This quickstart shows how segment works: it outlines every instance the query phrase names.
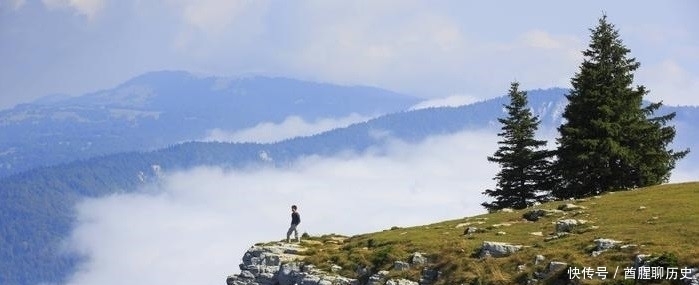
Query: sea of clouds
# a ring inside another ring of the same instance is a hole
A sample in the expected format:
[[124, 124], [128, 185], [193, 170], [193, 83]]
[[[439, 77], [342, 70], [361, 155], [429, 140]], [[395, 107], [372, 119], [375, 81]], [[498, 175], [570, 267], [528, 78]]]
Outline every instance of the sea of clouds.
[[131, 194], [119, 194], [83, 201], [77, 206], [78, 222], [70, 237], [65, 240], [67, 250], [87, 257], [65, 284], [74, 285], [101, 284], [218, 284], [223, 282], [227, 275], [239, 272], [238, 265], [245, 250], [254, 243], [284, 239], [290, 220], [290, 205], [298, 204], [302, 219], [300, 231], [315, 235], [334, 233], [350, 235], [383, 230], [395, 226], [407, 227], [458, 218], [486, 212], [479, 204], [487, 199], [480, 192], [494, 185], [492, 178], [499, 168], [485, 159], [496, 149], [497, 135], [489, 133], [470, 132], [430, 138], [418, 144], [411, 144], [395, 141], [362, 154], [339, 154], [333, 157], [307, 157], [300, 159], [290, 167], [229, 171], [213, 167], [204, 167], [168, 174], [158, 183]]
[[[201, 167], [165, 175], [156, 185], [150, 185], [132, 193], [85, 200], [77, 205], [78, 218], [75, 228], [65, 242], [67, 252], [82, 254], [85, 258], [66, 285], [117, 284], [221, 284], [228, 274], [239, 273], [238, 265], [245, 250], [256, 242], [283, 240], [290, 221], [290, 205], [298, 204], [302, 219], [299, 230], [314, 235], [334, 233], [348, 235], [385, 230], [394, 226], [407, 227], [460, 218], [486, 212], [480, 204], [488, 199], [481, 194], [483, 190], [494, 186], [493, 178], [499, 169], [497, 164], [488, 162], [486, 158], [496, 150], [498, 137], [493, 132], [470, 132], [431, 137], [417, 144], [410, 144], [394, 140], [363, 153], [343, 153], [330, 157], [310, 156], [299, 159], [289, 167], [225, 170], [215, 167]], [[699, 170], [685, 167], [694, 164], [681, 161], [670, 182], [694, 181], [699, 175]]]

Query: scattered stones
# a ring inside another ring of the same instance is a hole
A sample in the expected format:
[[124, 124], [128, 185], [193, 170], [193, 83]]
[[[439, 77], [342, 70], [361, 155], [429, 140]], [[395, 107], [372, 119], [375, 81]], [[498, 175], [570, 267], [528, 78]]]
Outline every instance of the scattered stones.
[[526, 266], [524, 265], [518, 265], [517, 267], [517, 271], [520, 272], [524, 272], [526, 270]]
[[[547, 266], [544, 272], [536, 272], [535, 271], [534, 276], [541, 279], [546, 279], [560, 271], [565, 270], [568, 266], [568, 264], [563, 262], [551, 261]], [[539, 283], [535, 283], [533, 284], [537, 284]]]
[[569, 203], [567, 204], [559, 205], [558, 210], [567, 211], [565, 212], [569, 211], [582, 210], [587, 208], [585, 207]]
[[529, 211], [523, 214], [523, 218], [529, 221], [533, 221], [533, 222], [537, 221], [542, 217], [546, 216], [546, 211], [545, 211], [541, 209], [537, 209], [535, 210]]
[[418, 284], [420, 283], [405, 279], [390, 279], [384, 284], [387, 285], [420, 285]]
[[370, 276], [369, 277], [366, 284], [369, 285], [381, 285], [385, 283], [383, 282], [386, 277], [388, 277], [389, 272], [385, 270], [381, 270], [375, 274]]
[[441, 272], [438, 271], [434, 269], [425, 268], [422, 272], [421, 277], [419, 284], [431, 284], [437, 281]]
[[510, 213], [514, 212], [514, 210], [510, 208], [504, 208], [499, 211], [501, 212]]
[[506, 235], [506, 232], [502, 231], [500, 231], [495, 234], [497, 235], [501, 235], [499, 236], [503, 235]]
[[645, 210], [648, 208], [644, 206], [640, 206], [638, 209], [639, 211], [641, 210]]
[[564, 262], [551, 261], [548, 266], [547, 268], [547, 272], [550, 276], [550, 274], [558, 272], [566, 268], [567, 268], [568, 264]]
[[606, 251], [615, 247], [622, 242], [618, 241], [609, 239], [601, 238], [599, 239], [595, 239], [594, 241], [596, 245], [595, 250], [592, 251], [591, 256], [596, 257], [598, 256], [605, 251]]
[[493, 224], [492, 226], [493, 228], [508, 227], [512, 225], [511, 223], [500, 223], [498, 224]]
[[411, 257], [410, 259], [410, 263], [414, 266], [424, 265], [428, 262], [427, 258], [422, 255], [422, 254], [418, 252], [414, 252]]
[[342, 270], [342, 267], [337, 265], [332, 265], [330, 269], [332, 271], [330, 272], [336, 273]]
[[622, 242], [614, 240], [611, 239], [601, 238], [599, 239], [595, 239], [594, 241], [596, 245], [596, 249], [599, 250], [606, 250], [611, 249], [615, 247]]
[[540, 218], [550, 216], [557, 214], [564, 214], [564, 211], [560, 210], [540, 209], [536, 209], [527, 212], [523, 214], [523, 218], [529, 221], [533, 221], [534, 222], [539, 220]]
[[543, 232], [531, 232], [530, 235], [538, 236], [543, 237]]
[[464, 235], [470, 235], [478, 232], [479, 230], [478, 228], [474, 227], [469, 227], [464, 230]]
[[459, 228], [466, 227], [473, 225], [478, 225], [485, 224], [485, 222], [483, 221], [478, 221], [474, 222], [468, 222], [460, 223], [455, 226], [455, 228]]
[[556, 233], [567, 232], [572, 232], [573, 229], [578, 226], [584, 224], [588, 221], [583, 220], [569, 219], [564, 219], [556, 222], [556, 227], [555, 225]]
[[545, 257], [542, 255], [537, 255], [535, 258], [534, 264], [537, 265], [542, 262], [545, 261]]
[[692, 270], [689, 274], [689, 276], [690, 278], [685, 281], [685, 284], [692, 285], [699, 285], [699, 268], [692, 268]]
[[507, 256], [521, 249], [523, 247], [520, 245], [514, 245], [506, 243], [498, 242], [484, 241], [480, 251], [480, 257], [483, 258], [489, 256], [496, 257], [502, 257]]
[[646, 260], [651, 257], [651, 255], [645, 254], [637, 254], [634, 260], [634, 268], [638, 268], [643, 266], [646, 264]]
[[[647, 273], [651, 269], [646, 267], [652, 267], [657, 266], [653, 264], [660, 257], [654, 257], [651, 255], [644, 254], [640, 254], [635, 257], [634, 263], [634, 267], [638, 273], [641, 269], [643, 267], [648, 270]], [[690, 268], [689, 270], [682, 273], [677, 277], [682, 281], [681, 284], [692, 285], [699, 285], [699, 268]]]
[[567, 232], [559, 232], [561, 233], [556, 233], [553, 235], [544, 239], [546, 242], [558, 239], [563, 238], [569, 235], [569, 233]]
[[370, 276], [366, 284], [369, 285], [381, 285], [384, 283], [382, 282], [389, 274], [389, 272], [384, 270], [378, 272], [377, 273]]
[[656, 221], [661, 217], [655, 216], [652, 217], [645, 222], [648, 224], [656, 224]]
[[301, 271], [306, 272], [316, 271], [315, 270], [315, 266], [311, 264], [306, 264], [302, 266]]
[[365, 267], [359, 266], [356, 271], [357, 275], [361, 277], [365, 277], [369, 275], [370, 273], [370, 269], [369, 267]]
[[394, 270], [403, 271], [409, 270], [410, 266], [411, 265], [406, 262], [402, 261], [395, 261], [393, 267]]
[[690, 272], [688, 275], [689, 278], [685, 280], [685, 284], [692, 285], [699, 285], [699, 268], [692, 268], [691, 267]]

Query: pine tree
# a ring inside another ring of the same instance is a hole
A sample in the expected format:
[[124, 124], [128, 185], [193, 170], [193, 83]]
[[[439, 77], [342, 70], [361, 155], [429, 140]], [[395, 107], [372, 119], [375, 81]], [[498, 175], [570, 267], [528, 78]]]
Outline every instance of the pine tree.
[[492, 211], [504, 208], [511, 208], [520, 209], [525, 208], [542, 199], [546, 190], [550, 190], [548, 175], [550, 152], [541, 148], [546, 145], [546, 141], [534, 139], [539, 123], [538, 117], [532, 115], [528, 105], [527, 93], [519, 90], [519, 83], [513, 82], [509, 91], [510, 105], [504, 105], [507, 111], [507, 117], [497, 119], [502, 125], [502, 132], [497, 135], [503, 139], [497, 143], [501, 146], [488, 160], [501, 164], [501, 169], [494, 179], [497, 181], [495, 189], [487, 189], [482, 193], [495, 198], [493, 202], [481, 204], [488, 210]]
[[630, 50], [623, 44], [617, 31], [604, 14], [599, 20], [598, 26], [592, 30], [591, 41], [588, 49], [583, 51], [584, 59], [579, 71], [571, 80], [573, 88], [567, 98], [569, 102], [563, 114], [565, 123], [559, 127], [560, 136], [558, 142], [556, 172], [561, 180], [554, 194], [560, 198], [582, 197], [619, 189], [626, 189], [658, 184], [667, 181], [676, 161], [687, 154], [688, 150], [677, 152], [667, 149], [675, 135], [674, 127], [665, 125], [674, 117], [674, 113], [656, 117], [652, 117], [662, 103], [654, 103], [644, 107], [643, 98], [648, 92], [644, 86], [633, 87], [634, 72], [640, 65], [635, 58], [626, 57]]

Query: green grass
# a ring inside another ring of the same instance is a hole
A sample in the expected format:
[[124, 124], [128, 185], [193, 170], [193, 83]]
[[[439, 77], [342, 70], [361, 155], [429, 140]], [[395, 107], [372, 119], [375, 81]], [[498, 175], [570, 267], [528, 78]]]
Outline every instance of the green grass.
[[[349, 237], [344, 240], [335, 235], [310, 238], [304, 261], [312, 263], [322, 269], [328, 269], [333, 264], [340, 265], [343, 269], [340, 274], [357, 278], [356, 268], [366, 266], [373, 268], [373, 272], [390, 269], [395, 260], [407, 261], [413, 252], [423, 252], [429, 259], [431, 267], [439, 269], [442, 273], [438, 284], [512, 284], [525, 279], [536, 271], [543, 271], [549, 261], [561, 261], [577, 267], [593, 267], [622, 268], [632, 266], [634, 257], [638, 254], [660, 255], [664, 253], [674, 254], [681, 266], [699, 267], [699, 182], [662, 185], [636, 190], [611, 193], [598, 197], [574, 201], [557, 201], [526, 209], [512, 212], [500, 212], [407, 228], [394, 228], [379, 232]], [[476, 255], [484, 241], [507, 242], [526, 246], [508, 257], [479, 259]], [[533, 209], [556, 209], [564, 203], [574, 203], [587, 209], [542, 218], [536, 222], [528, 222], [521, 217], [524, 213]], [[590, 222], [569, 236], [549, 241], [544, 240], [556, 231], [554, 222], [562, 218], [584, 219]], [[596, 238], [607, 238], [638, 246], [624, 249], [612, 249], [596, 257], [590, 255]], [[419, 280], [421, 267], [401, 272], [391, 271], [391, 276]], [[484, 231], [468, 236], [463, 235], [465, 228], [456, 226], [462, 223], [471, 223]], [[538, 265], [534, 265], [535, 256], [540, 254], [546, 256], [546, 261]], [[526, 271], [518, 272], [517, 265], [526, 265]], [[543, 236], [534, 236], [531, 232], [542, 232]], [[623, 277], [622, 270], [616, 281]], [[506, 235], [497, 235], [502, 230]], [[505, 223], [510, 226], [496, 226]], [[556, 283], [555, 279], [546, 283]], [[601, 283], [597, 280], [588, 283]]]

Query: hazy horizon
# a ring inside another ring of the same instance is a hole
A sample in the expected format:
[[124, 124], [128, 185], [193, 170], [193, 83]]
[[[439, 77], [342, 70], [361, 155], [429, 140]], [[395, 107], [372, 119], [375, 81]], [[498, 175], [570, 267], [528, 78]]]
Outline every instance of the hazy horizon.
[[280, 76], [333, 84], [374, 86], [427, 99], [466, 96], [481, 100], [501, 95], [512, 80], [519, 80], [523, 89], [567, 87], [582, 60], [581, 51], [587, 47], [590, 30], [604, 13], [619, 31], [621, 38], [641, 65], [636, 74], [636, 84], [644, 84], [651, 92], [647, 99], [673, 105], [699, 105], [699, 99], [699, 23], [694, 12], [699, 10], [699, 2], [688, 0], [664, 1], [601, 1], [571, 2], [549, 1], [499, 3], [448, 1], [429, 3], [418, 1], [285, 2], [267, 1], [181, 0], [177, 1], [99, 0], [76, 1], [62, 0], [4, 0], [0, 5], [0, 110], [50, 94], [78, 95], [114, 86], [142, 73], [160, 70], [183, 70], [200, 74], [224, 76], [255, 75]]

